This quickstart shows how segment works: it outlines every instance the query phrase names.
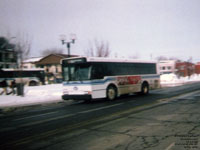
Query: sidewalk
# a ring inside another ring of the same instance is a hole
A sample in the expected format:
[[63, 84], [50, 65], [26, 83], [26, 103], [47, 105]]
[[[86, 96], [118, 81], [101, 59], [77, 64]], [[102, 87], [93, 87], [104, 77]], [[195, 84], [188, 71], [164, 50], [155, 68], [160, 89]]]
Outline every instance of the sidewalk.
[[[25, 86], [24, 92], [24, 96], [10, 95], [0, 95], [0, 109], [4, 109], [18, 107], [28, 106], [41, 104], [48, 103], [62, 102], [62, 97], [61, 99], [62, 91], [62, 84], [54, 84], [50, 85], [46, 85], [30, 87], [29, 86]], [[1, 88], [0, 90], [2, 90]]]

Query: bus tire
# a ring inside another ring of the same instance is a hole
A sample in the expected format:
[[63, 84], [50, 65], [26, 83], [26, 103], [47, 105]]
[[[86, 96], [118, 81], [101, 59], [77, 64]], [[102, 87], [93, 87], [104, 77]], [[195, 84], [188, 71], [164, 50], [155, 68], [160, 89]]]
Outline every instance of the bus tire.
[[112, 85], [108, 86], [108, 87], [106, 91], [106, 96], [108, 100], [112, 100], [116, 99], [117, 95], [117, 90], [115, 86]]
[[30, 81], [29, 84], [29, 86], [37, 86], [37, 82], [35, 81]]
[[145, 81], [142, 85], [141, 92], [142, 95], [146, 95], [149, 94], [149, 84], [146, 82]]

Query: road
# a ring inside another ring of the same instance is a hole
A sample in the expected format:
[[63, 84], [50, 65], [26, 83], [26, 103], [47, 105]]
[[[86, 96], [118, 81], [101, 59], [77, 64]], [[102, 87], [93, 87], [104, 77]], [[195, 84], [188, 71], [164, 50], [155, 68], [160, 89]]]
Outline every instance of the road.
[[145, 149], [152, 150], [196, 150], [200, 149], [200, 82], [177, 87], [165, 88], [152, 91], [148, 96], [134, 95], [122, 97], [114, 101], [99, 100], [88, 103], [80, 102], [67, 102], [58, 104], [29, 108], [9, 114], [0, 117], [0, 149], [3, 150], [10, 149], [8, 150], [17, 149], [52, 150], [57, 149], [62, 150], [141, 150]]

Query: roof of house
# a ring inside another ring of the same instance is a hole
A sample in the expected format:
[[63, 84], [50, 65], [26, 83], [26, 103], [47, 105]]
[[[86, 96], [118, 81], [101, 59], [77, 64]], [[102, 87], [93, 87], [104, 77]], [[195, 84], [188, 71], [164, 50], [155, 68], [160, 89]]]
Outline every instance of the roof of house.
[[46, 56], [41, 59], [37, 62], [35, 63], [39, 65], [55, 64], [60, 64], [60, 60], [64, 58], [74, 57], [78, 55], [69, 55], [71, 56], [64, 54], [50, 54]]
[[23, 63], [34, 63], [39, 61], [44, 57], [32, 57], [34, 58], [30, 58], [23, 61]]

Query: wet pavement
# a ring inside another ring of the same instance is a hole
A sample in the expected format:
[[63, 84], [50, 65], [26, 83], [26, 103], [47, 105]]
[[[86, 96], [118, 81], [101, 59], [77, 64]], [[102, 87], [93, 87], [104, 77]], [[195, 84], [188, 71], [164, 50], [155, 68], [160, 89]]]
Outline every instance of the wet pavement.
[[51, 147], [50, 149], [55, 149], [59, 147], [59, 149], [82, 150], [142, 150], [146, 149], [151, 150], [200, 150], [200, 91], [192, 93], [188, 94], [181, 97], [166, 99], [151, 109], [147, 109], [140, 112], [130, 114], [125, 117], [114, 120], [103, 124], [85, 128], [66, 137], [62, 137], [67, 139]]

